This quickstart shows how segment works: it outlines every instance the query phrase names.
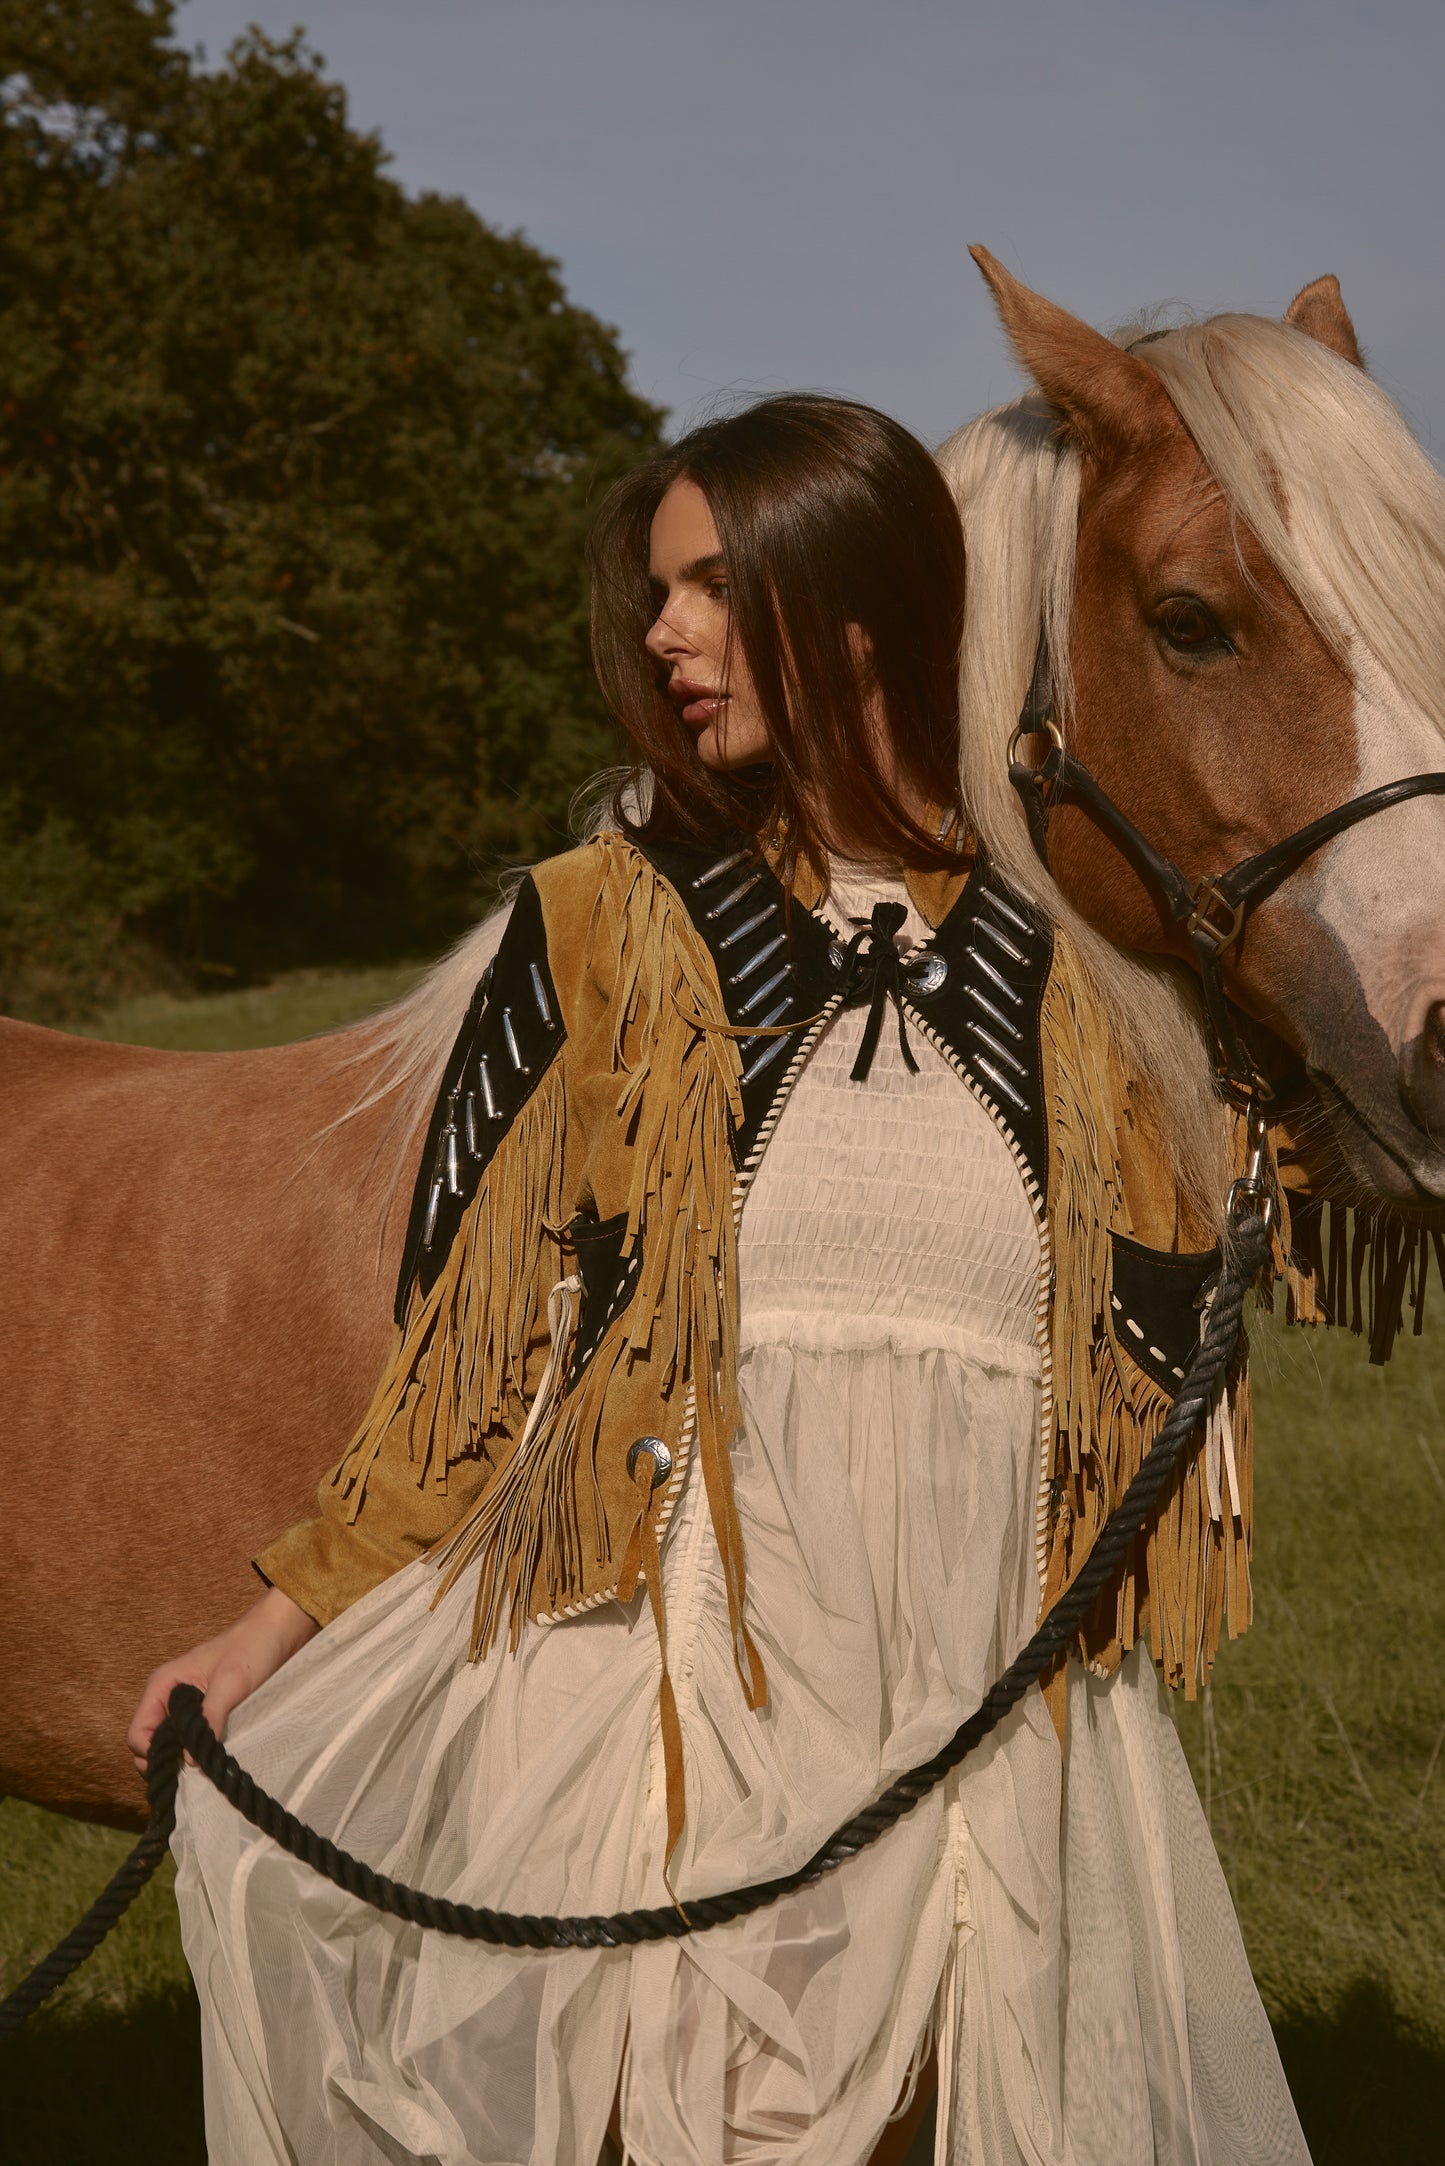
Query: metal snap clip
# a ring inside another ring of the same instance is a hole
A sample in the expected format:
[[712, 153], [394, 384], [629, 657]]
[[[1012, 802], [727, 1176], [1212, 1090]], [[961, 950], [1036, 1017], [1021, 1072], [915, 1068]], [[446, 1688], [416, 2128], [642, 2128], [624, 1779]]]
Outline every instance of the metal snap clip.
[[835, 974], [842, 975], [847, 959], [847, 950], [845, 944], [837, 939], [830, 943], [828, 950], [828, 961]]
[[673, 1456], [668, 1446], [659, 1436], [647, 1435], [637, 1439], [629, 1448], [626, 1460], [626, 1469], [629, 1479], [636, 1481], [639, 1464], [644, 1454], [652, 1459], [651, 1489], [655, 1491], [669, 1480], [673, 1467]]
[[905, 966], [904, 974], [911, 991], [919, 995], [926, 996], [938, 992], [948, 980], [949, 966], [946, 958], [936, 951], [931, 950], [919, 956]]

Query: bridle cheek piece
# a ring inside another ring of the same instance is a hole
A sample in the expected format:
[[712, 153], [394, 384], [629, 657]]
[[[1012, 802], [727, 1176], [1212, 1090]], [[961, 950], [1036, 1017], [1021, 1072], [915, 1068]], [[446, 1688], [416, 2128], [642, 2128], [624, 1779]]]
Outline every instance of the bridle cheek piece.
[[[1041, 640], [1030, 690], [1008, 748], [1008, 777], [1020, 797], [1034, 848], [1048, 870], [1048, 826], [1051, 812], [1066, 802], [1082, 809], [1131, 864], [1189, 938], [1199, 973], [1217, 1077], [1225, 1094], [1240, 1108], [1256, 1109], [1274, 1099], [1276, 1090], [1262, 1074], [1243, 1040], [1235, 1008], [1224, 988], [1224, 961], [1242, 937], [1250, 912], [1281, 886], [1314, 853], [1341, 834], [1397, 804], [1428, 795], [1445, 795], [1445, 771], [1431, 772], [1387, 783], [1356, 797], [1226, 871], [1206, 874], [1193, 881], [1141, 833], [1066, 746], [1052, 707], [1046, 649]], [[1048, 736], [1051, 748], [1039, 767], [1028, 766], [1018, 758], [1022, 738], [1032, 735]]]

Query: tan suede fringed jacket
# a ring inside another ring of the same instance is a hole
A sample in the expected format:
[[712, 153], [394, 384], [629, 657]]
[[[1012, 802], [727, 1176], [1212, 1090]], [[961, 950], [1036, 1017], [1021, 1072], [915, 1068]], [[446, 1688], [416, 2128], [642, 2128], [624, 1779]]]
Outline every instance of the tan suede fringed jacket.
[[[748, 1188], [794, 1078], [844, 998], [841, 945], [815, 908], [822, 882], [803, 875], [787, 897], [769, 863], [742, 839], [707, 851], [604, 835], [537, 868], [521, 885], [501, 947], [462, 1022], [424, 1148], [401, 1278], [396, 1346], [359, 1434], [320, 1492], [320, 1517], [290, 1530], [257, 1560], [262, 1574], [325, 1623], [403, 1564], [435, 1551], [445, 1588], [465, 1577], [475, 1597], [474, 1653], [488, 1648], [504, 1620], [511, 1635], [648, 1587], [663, 1627], [658, 1549], [691, 1462], [697, 1459], [725, 1569], [738, 1673], [753, 1705], [767, 1689], [747, 1628], [746, 1556], [733, 1498], [728, 1447], [738, 1427], [736, 1230]], [[1009, 891], [981, 854], [910, 884], [932, 936], [902, 962], [906, 1026], [930, 1038], [996, 1124], [1013, 1156], [1040, 1230], [1038, 1327], [1043, 1379], [1036, 1544], [1044, 1608], [1071, 1579], [1158, 1429], [1200, 1330], [1200, 1311], [1219, 1264], [1213, 1229], [1190, 1222], [1149, 1110], [1121, 1068], [1073, 943]], [[1223, 1440], [1183, 1471], [1122, 1586], [1096, 1613], [1083, 1652], [1108, 1668], [1147, 1631], [1168, 1680], [1192, 1690], [1220, 1640], [1249, 1621], [1250, 1403], [1241, 1372], [1219, 1417]]]

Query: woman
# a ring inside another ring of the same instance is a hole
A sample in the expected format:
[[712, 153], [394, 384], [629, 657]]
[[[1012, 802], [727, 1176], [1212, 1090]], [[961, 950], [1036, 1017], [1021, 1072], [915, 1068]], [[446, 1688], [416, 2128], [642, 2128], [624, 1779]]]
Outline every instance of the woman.
[[[458, 1038], [422, 1155], [388, 1373], [320, 1508], [257, 1560], [269, 1590], [230, 1633], [155, 1673], [131, 1731], [138, 1756], [178, 1678], [204, 1686], [208, 1714], [261, 1782], [382, 1871], [458, 1900], [537, 1912], [610, 1911], [769, 1878], [800, 1863], [869, 1797], [938, 1748], [1017, 1648], [1098, 1528], [1098, 1464], [1127, 1473], [1170, 1395], [1120, 1351], [1108, 1322], [1111, 1243], [1170, 1178], [1142, 1123], [1117, 1170], [1127, 1094], [1079, 958], [1007, 892], [972, 846], [956, 787], [963, 546], [954, 504], [923, 447], [868, 408], [794, 396], [699, 430], [612, 493], [594, 534], [595, 654], [605, 693], [635, 743], [648, 808], [532, 874]], [[867, 2160], [936, 2046], [940, 2158], [967, 2162], [1302, 2161], [1305, 2151], [1189, 1777], [1137, 1632], [1217, 1634], [1224, 1576], [1188, 1490], [1074, 1663], [889, 1836], [811, 1889], [723, 1930], [640, 1950], [511, 1955], [426, 1935], [364, 1910], [270, 1847], [194, 1777], [183, 1784], [177, 1895], [203, 2004], [212, 2160], [594, 2162], [610, 2117], [626, 2158], [667, 2166]], [[1183, 1358], [1213, 1238], [1179, 1206], [1169, 1270], [1133, 1262], [1157, 1352]]]

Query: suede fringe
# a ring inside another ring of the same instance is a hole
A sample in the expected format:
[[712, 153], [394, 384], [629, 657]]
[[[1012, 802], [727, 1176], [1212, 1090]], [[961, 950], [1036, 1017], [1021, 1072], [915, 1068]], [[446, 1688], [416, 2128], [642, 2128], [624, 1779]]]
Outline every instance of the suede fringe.
[[[1156, 1438], [1173, 1400], [1135, 1364], [1114, 1333], [1109, 1302], [1112, 1228], [1128, 1229], [1119, 1151], [1132, 1128], [1128, 1084], [1114, 1062], [1091, 985], [1069, 942], [1059, 938], [1041, 1019], [1047, 1073], [1053, 1080], [1049, 1206], [1055, 1273], [1052, 1346], [1053, 1424], [1045, 1446], [1049, 1531], [1043, 1612], [1047, 1612], [1083, 1566], [1106, 1520]], [[1146, 1633], [1167, 1682], [1192, 1696], [1212, 1664], [1221, 1635], [1243, 1632], [1250, 1618], [1249, 1546], [1252, 1517], [1252, 1421], [1242, 1359], [1212, 1420], [1219, 1439], [1181, 1471], [1153, 1525], [1139, 1540], [1134, 1563], [1116, 1593], [1102, 1598], [1081, 1636], [1081, 1652], [1096, 1668], [1110, 1672]]]
[[[662, 1497], [623, 1528], [609, 1527], [597, 1465], [603, 1410], [617, 1369], [646, 1357], [664, 1401], [691, 1381], [695, 1440], [725, 1576], [736, 1659], [750, 1707], [765, 1704], [767, 1681], [746, 1626], [743, 1542], [731, 1482], [729, 1448], [741, 1418], [737, 1394], [737, 1278], [728, 1113], [741, 1120], [738, 1053], [728, 1038], [698, 1023], [715, 1007], [708, 953], [665, 885], [638, 852], [612, 840], [589, 933], [589, 956], [613, 981], [611, 1067], [619, 1082], [615, 1119], [630, 1146], [631, 1176], [623, 1257], [642, 1246], [639, 1282], [622, 1315], [608, 1328], [575, 1388], [540, 1394], [525, 1435], [443, 1551], [443, 1593], [473, 1564], [479, 1565], [472, 1653], [490, 1647], [506, 1610], [514, 1646], [526, 1616], [549, 1616], [577, 1606], [584, 1586], [595, 1600], [632, 1591]], [[648, 1089], [653, 1074], [669, 1079], [668, 1089]]]
[[1371, 1363], [1386, 1363], [1409, 1314], [1414, 1336], [1423, 1331], [1426, 1286], [1432, 1255], [1441, 1284], [1445, 1288], [1445, 1233], [1409, 1224], [1389, 1214], [1298, 1196], [1290, 1198], [1284, 1262], [1287, 1322], [1344, 1326], [1368, 1338]]
[[560, 1216], [564, 1096], [560, 1064], [554, 1064], [522, 1110], [489, 1166], [453, 1241], [443, 1269], [428, 1293], [415, 1286], [405, 1324], [396, 1334], [390, 1360], [357, 1435], [332, 1479], [347, 1501], [347, 1520], [354, 1523], [363, 1504], [367, 1478], [385, 1436], [398, 1421], [404, 1425], [409, 1459], [419, 1467], [418, 1483], [446, 1492], [448, 1469], [462, 1457], [486, 1456], [522, 1411], [527, 1350], [537, 1325], [538, 1255]]

